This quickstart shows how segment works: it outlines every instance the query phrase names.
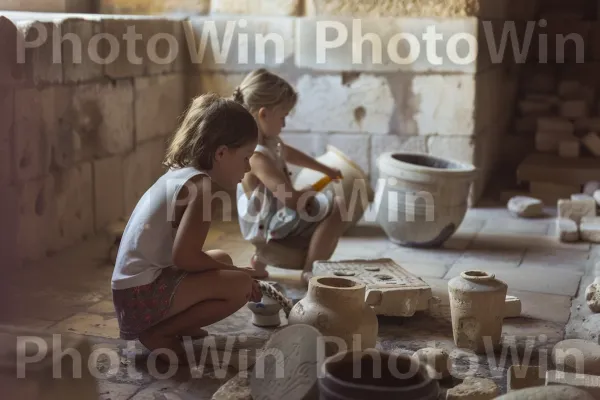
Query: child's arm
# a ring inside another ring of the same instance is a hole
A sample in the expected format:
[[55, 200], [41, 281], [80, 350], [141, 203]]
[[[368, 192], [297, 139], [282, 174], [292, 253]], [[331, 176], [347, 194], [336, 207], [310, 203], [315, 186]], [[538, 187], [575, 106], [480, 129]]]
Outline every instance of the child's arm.
[[[227, 270], [240, 270], [237, 267], [220, 262], [211, 257], [202, 250], [210, 225], [210, 221], [205, 216], [203, 197], [203, 190], [210, 189], [211, 181], [207, 178], [203, 177], [196, 185], [196, 193], [188, 203], [178, 227], [173, 247], [173, 261], [176, 268], [188, 271], [205, 271], [218, 269]], [[205, 206], [210, 208], [210, 203]], [[210, 195], [205, 198], [211, 199]]]
[[285, 152], [286, 156], [286, 161], [292, 164], [310, 169], [320, 172], [334, 179], [339, 178], [341, 175], [340, 171], [329, 167], [321, 163], [315, 159], [304, 153], [284, 143]]
[[277, 168], [269, 157], [260, 153], [256, 153], [250, 158], [250, 163], [252, 172], [275, 196], [279, 200], [287, 207], [294, 210], [299, 211], [304, 207], [299, 201], [301, 197], [305, 192], [296, 190], [291, 184], [290, 180], [281, 170]]

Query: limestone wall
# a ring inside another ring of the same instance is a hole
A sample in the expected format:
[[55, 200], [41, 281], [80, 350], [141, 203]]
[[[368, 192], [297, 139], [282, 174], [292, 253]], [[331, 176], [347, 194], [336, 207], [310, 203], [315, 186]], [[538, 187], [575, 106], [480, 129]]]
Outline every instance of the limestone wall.
[[[16, 260], [42, 258], [102, 231], [112, 221], [127, 217], [141, 195], [160, 174], [166, 136], [172, 132], [191, 97], [209, 91], [230, 95], [248, 71], [263, 65], [290, 80], [299, 91], [300, 99], [284, 130], [283, 139], [316, 157], [330, 144], [349, 154], [376, 183], [376, 158], [384, 151], [417, 151], [473, 163], [482, 171], [470, 199], [472, 205], [479, 197], [500, 155], [500, 141], [512, 114], [519, 70], [512, 57], [491, 58], [487, 48], [491, 40], [498, 42], [505, 18], [528, 19], [536, 13], [531, 1], [484, 3], [473, 9], [461, 3], [461, 12], [434, 11], [449, 17], [417, 16], [434, 9], [437, 2], [419, 3], [424, 7], [411, 17], [396, 17], [418, 2], [377, 2], [377, 7], [367, 8], [360, 2], [317, 1], [217, 1], [199, 3], [212, 16], [158, 17], [103, 15], [3, 13], [7, 18], [0, 19], [0, 201], [3, 225], [0, 251]], [[24, 53], [24, 63], [17, 64], [16, 38], [31, 44]], [[433, 48], [422, 36], [427, 33], [440, 35]], [[173, 7], [194, 8], [193, 1], [172, 2]], [[131, 47], [127, 32], [141, 35]], [[486, 13], [496, 15], [491, 20], [477, 17]], [[73, 51], [73, 41], [82, 47], [82, 52]], [[388, 18], [378, 17], [384, 10], [391, 10]], [[205, 35], [216, 34], [214, 43]], [[411, 48], [415, 57], [407, 61]], [[40, 29], [49, 35], [37, 36]], [[167, 63], [159, 60], [173, 56]]]
[[[142, 194], [160, 174], [166, 136], [172, 132], [186, 103], [183, 57], [179, 56], [164, 64], [152, 61], [142, 49], [151, 38], [146, 34], [138, 44], [139, 64], [127, 62], [127, 52], [119, 51], [114, 62], [102, 64], [95, 60], [109, 54], [98, 34], [114, 34], [115, 40], [131, 26], [138, 32], [168, 32], [181, 39], [181, 21], [156, 19], [98, 18], [80, 16], [11, 14], [9, 19], [0, 17], [0, 84], [0, 219], [3, 223], [0, 250], [2, 262], [9, 265], [17, 259], [35, 260], [59, 251], [103, 230], [109, 223], [128, 216]], [[14, 44], [18, 37], [30, 43], [48, 33], [42, 45], [26, 49], [24, 63], [20, 62]], [[80, 39], [82, 52], [67, 39], [61, 43], [53, 40], [55, 36], [65, 37], [70, 33]], [[166, 49], [159, 44], [157, 54], [166, 58]], [[121, 38], [117, 45], [125, 46]]]

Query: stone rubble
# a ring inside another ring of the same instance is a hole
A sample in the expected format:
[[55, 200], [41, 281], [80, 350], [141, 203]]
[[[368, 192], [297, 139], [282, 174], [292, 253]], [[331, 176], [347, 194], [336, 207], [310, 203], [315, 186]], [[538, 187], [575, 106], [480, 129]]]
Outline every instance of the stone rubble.
[[469, 376], [464, 379], [462, 383], [452, 388], [447, 391], [446, 400], [491, 400], [500, 395], [499, 389], [495, 382], [489, 379], [483, 378], [471, 377]]
[[595, 216], [593, 217], [582, 217], [579, 227], [581, 239], [587, 242], [594, 243], [600, 243], [600, 217]]
[[600, 277], [596, 277], [592, 283], [586, 288], [585, 295], [585, 299], [588, 306], [591, 311], [595, 313], [600, 313]]
[[577, 242], [580, 238], [579, 230], [578, 226], [576, 222], [568, 218], [556, 218], [556, 229], [558, 237], [561, 242]]
[[524, 196], [513, 196], [509, 201], [507, 205], [508, 210], [512, 213], [520, 217], [527, 218], [533, 218], [541, 216], [543, 213], [543, 209], [544, 205], [542, 201], [538, 199], [532, 197]]

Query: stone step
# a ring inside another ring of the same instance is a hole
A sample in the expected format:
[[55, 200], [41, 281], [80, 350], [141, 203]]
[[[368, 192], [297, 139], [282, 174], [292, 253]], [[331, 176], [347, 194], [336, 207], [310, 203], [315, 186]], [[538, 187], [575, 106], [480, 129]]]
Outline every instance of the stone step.
[[589, 181], [597, 179], [600, 174], [600, 164], [596, 158], [563, 158], [557, 155], [551, 154], [532, 153], [524, 159], [517, 169], [517, 180], [521, 182], [526, 181], [552, 182], [552, 183], [569, 185], [574, 184], [583, 185]]

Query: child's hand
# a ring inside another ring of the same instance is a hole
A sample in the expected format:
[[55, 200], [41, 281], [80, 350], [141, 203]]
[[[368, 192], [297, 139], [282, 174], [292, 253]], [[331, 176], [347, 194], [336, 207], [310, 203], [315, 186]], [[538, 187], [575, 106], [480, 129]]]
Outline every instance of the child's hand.
[[338, 180], [342, 178], [343, 178], [341, 171], [335, 168], [328, 168], [328, 170], [325, 174], [333, 180]]

